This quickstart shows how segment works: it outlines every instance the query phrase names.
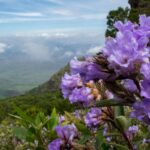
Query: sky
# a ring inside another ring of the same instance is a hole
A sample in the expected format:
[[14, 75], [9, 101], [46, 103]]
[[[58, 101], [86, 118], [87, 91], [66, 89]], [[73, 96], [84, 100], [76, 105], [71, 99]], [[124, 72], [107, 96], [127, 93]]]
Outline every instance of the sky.
[[41, 33], [45, 36], [47, 32], [70, 31], [86, 31], [99, 30], [104, 31], [106, 27], [106, 17], [109, 11], [116, 8], [120, 6], [124, 7], [128, 6], [127, 0], [0, 0], [0, 35], [19, 34], [34, 34]]

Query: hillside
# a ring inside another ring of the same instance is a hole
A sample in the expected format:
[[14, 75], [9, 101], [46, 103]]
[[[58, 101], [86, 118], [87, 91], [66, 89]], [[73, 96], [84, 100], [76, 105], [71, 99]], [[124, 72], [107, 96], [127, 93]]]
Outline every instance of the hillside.
[[29, 94], [38, 94], [36, 93], [40, 94], [50, 92], [54, 92], [59, 91], [60, 82], [62, 77], [64, 74], [64, 73], [69, 71], [69, 66], [67, 65], [61, 69], [53, 75], [52, 76], [48, 81], [37, 87], [33, 89], [26, 93]]
[[63, 113], [65, 111], [71, 111], [73, 110], [73, 106], [66, 100], [64, 100], [61, 94], [59, 87], [60, 81], [63, 74], [67, 71], [68, 71], [69, 66], [65, 66], [65, 67], [61, 69], [51, 77], [49, 81], [48, 81], [36, 88], [35, 88], [32, 90], [23, 95], [10, 98], [4, 99], [0, 101], [0, 121], [4, 119], [9, 113], [14, 114], [15, 112], [15, 108], [18, 107], [26, 111], [27, 113], [34, 114], [40, 111], [41, 110], [47, 114], [50, 114], [51, 110], [55, 107], [60, 113]]

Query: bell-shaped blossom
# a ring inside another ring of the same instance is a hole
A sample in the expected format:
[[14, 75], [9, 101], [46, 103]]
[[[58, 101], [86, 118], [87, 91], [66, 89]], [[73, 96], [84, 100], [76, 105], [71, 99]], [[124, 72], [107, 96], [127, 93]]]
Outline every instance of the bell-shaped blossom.
[[50, 143], [48, 146], [48, 150], [61, 150], [62, 148], [65, 149], [71, 149], [72, 147], [72, 143], [73, 139], [77, 137], [77, 130], [74, 124], [70, 125], [62, 126], [57, 126], [55, 130], [56, 130], [58, 138]]
[[141, 94], [140, 92], [141, 96], [142, 96], [148, 99], [150, 99], [150, 81], [148, 80], [145, 80], [141, 81]]
[[138, 119], [138, 120], [143, 122], [149, 125], [150, 125], [150, 100], [148, 99], [144, 99], [143, 101], [137, 102], [134, 103], [133, 108], [134, 110], [130, 113], [132, 114], [130, 114], [132, 118], [134, 118]]
[[140, 15], [139, 19], [140, 27], [140, 31], [144, 33], [142, 34], [146, 34], [150, 39], [150, 17], [146, 17], [146, 15]]
[[145, 79], [150, 81], [150, 63], [145, 63], [143, 64], [142, 65], [140, 71], [143, 75]]
[[128, 21], [124, 23], [120, 21], [116, 21], [118, 22], [115, 22], [114, 27], [116, 28], [121, 32], [123, 32], [127, 30], [133, 31], [134, 29], [137, 25], [132, 23], [131, 21]]
[[48, 150], [60, 150], [61, 149], [61, 145], [63, 145], [63, 141], [59, 139], [57, 139], [53, 141], [48, 145]]
[[102, 116], [103, 114], [101, 109], [99, 108], [91, 108], [89, 112], [86, 114], [85, 121], [86, 125], [91, 128], [97, 128], [103, 121], [102, 120]]
[[130, 126], [128, 129], [128, 131], [130, 134], [134, 134], [138, 132], [139, 130], [138, 126], [136, 125], [132, 125], [134, 126]]
[[101, 79], [105, 80], [106, 79], [110, 76], [110, 74], [103, 71], [100, 65], [98, 65], [94, 62], [92, 58], [87, 58], [83, 61], [80, 61], [76, 59], [78, 58], [73, 58], [75, 59], [72, 59], [70, 63], [71, 71], [72, 74], [81, 74], [79, 75], [83, 78], [81, 79], [86, 82], [92, 80]]
[[70, 75], [66, 73], [62, 79], [61, 84], [61, 88], [64, 98], [68, 98], [74, 88], [79, 87], [83, 85], [81, 78], [79, 74]]
[[69, 97], [70, 102], [73, 103], [77, 103], [77, 102], [82, 104], [86, 106], [88, 106], [91, 102], [92, 100], [93, 102], [94, 96], [92, 94], [92, 89], [87, 87], [83, 87], [81, 88], [75, 88], [72, 92], [72, 93]]
[[124, 79], [126, 80], [122, 80], [122, 82], [121, 82], [125, 88], [127, 90], [131, 92], [137, 92], [138, 91], [137, 87], [133, 81], [134, 80], [128, 79]]
[[77, 130], [74, 124], [70, 125], [68, 125], [61, 127], [63, 126], [57, 126], [55, 130], [56, 130], [58, 137], [63, 141], [65, 142], [63, 143], [71, 144], [74, 138], [77, 137]]

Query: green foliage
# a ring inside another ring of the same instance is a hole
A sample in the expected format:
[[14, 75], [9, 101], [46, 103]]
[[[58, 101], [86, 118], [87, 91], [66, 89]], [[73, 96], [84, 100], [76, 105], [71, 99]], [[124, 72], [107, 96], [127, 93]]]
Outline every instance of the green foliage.
[[114, 37], [116, 35], [116, 31], [118, 31], [114, 28], [114, 24], [116, 21], [120, 21], [124, 22], [128, 19], [129, 13], [129, 8], [126, 7], [125, 9], [120, 7], [116, 10], [114, 10], [110, 11], [107, 17], [107, 29], [105, 34], [107, 38], [109, 36]]
[[150, 1], [148, 0], [129, 0], [130, 6], [131, 4], [131, 9], [129, 17], [130, 20], [134, 22], [138, 22], [139, 15], [142, 14], [146, 14], [148, 17], [150, 14]]
[[[54, 128], [58, 125], [58, 116], [55, 109], [54, 108], [52, 112], [50, 116], [51, 117], [45, 116], [43, 112], [39, 112], [36, 116], [31, 118], [30, 115], [28, 115], [20, 109], [18, 108], [16, 108], [17, 114], [20, 116], [11, 115], [11, 116], [16, 118], [19, 120], [20, 126], [14, 126], [13, 129], [13, 133], [17, 139], [24, 140], [27, 142], [26, 145], [23, 145], [27, 148], [29, 148], [41, 150], [46, 150], [49, 142], [49, 139], [53, 139], [55, 134]], [[36, 142], [37, 140], [37, 144], [35, 144]]]
[[74, 110], [74, 108], [68, 101], [63, 99], [61, 94], [60, 91], [55, 91], [57, 92], [47, 93], [37, 94], [31, 95], [33, 94], [28, 94], [20, 96], [15, 97], [13, 98], [9, 98], [2, 101], [0, 101], [0, 121], [1, 121], [11, 113], [11, 114], [15, 114], [16, 112], [16, 107], [18, 107], [23, 110], [28, 114], [30, 114], [30, 116], [36, 116], [34, 115], [41, 111], [45, 113], [46, 114], [50, 114], [52, 110], [54, 107], [62, 114], [66, 111], [70, 112]]

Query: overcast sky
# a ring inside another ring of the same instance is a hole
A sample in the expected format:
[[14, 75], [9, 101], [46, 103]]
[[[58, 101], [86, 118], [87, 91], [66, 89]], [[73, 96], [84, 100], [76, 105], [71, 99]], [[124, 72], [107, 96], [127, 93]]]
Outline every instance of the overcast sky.
[[109, 11], [116, 8], [120, 6], [124, 7], [128, 6], [127, 0], [0, 0], [0, 34], [5, 35], [15, 33], [15, 34], [20, 33], [29, 33], [31, 34], [35, 32], [43, 32], [63, 30], [63, 31], [68, 30], [94, 30], [98, 29], [104, 30], [106, 26], [106, 17]]

